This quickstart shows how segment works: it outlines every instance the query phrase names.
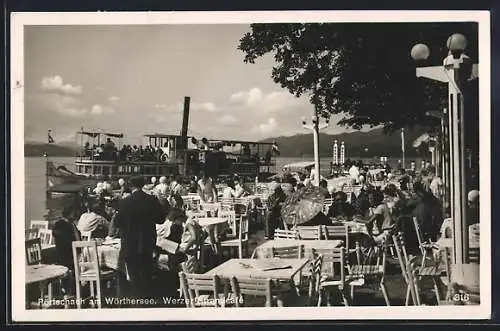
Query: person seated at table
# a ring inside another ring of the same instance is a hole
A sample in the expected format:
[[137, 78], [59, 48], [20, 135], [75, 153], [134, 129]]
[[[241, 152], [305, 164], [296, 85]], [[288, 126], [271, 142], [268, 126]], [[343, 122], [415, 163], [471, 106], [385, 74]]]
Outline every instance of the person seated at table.
[[353, 206], [355, 215], [359, 215], [367, 218], [370, 206], [370, 205], [368, 197], [368, 192], [370, 192], [371, 188], [362, 188], [357, 196], [354, 191], [353, 193], [352, 191], [351, 198], [351, 205]]
[[327, 216], [331, 218], [337, 218], [341, 219], [348, 220], [352, 219], [354, 212], [354, 208], [347, 201], [347, 194], [341, 191], [337, 191], [339, 192], [334, 193], [334, 199], [333, 203], [329, 208]]
[[236, 194], [236, 192], [234, 188], [234, 181], [229, 178], [226, 181], [226, 186], [223, 190], [223, 192], [222, 197], [225, 199], [229, 199], [233, 198]]
[[319, 183], [319, 186], [324, 197], [328, 199], [331, 198], [331, 195], [328, 189], [328, 183], [325, 179], [321, 179]]
[[95, 201], [89, 203], [87, 212], [83, 213], [78, 221], [77, 227], [80, 232], [90, 232], [93, 239], [94, 238], [104, 238], [108, 235], [109, 227], [109, 222], [103, 216], [98, 213], [101, 208], [101, 204]]
[[235, 180], [234, 197], [236, 198], [240, 198], [246, 195], [247, 195], [247, 191], [245, 189], [241, 178], [239, 178]]
[[[185, 272], [198, 272], [200, 266], [197, 257], [197, 253], [206, 238], [206, 235], [200, 225], [196, 222], [192, 216], [190, 216], [183, 218], [178, 218], [175, 222], [182, 222], [183, 229], [181, 234], [179, 247], [176, 254], [171, 255], [170, 265], [177, 270], [182, 270]], [[184, 263], [184, 268], [180, 268], [182, 263]]]
[[368, 195], [369, 200], [370, 204], [369, 217], [367, 224], [368, 233], [372, 236], [376, 243], [382, 243], [386, 240], [389, 239], [395, 229], [395, 223], [393, 219], [389, 208], [386, 203], [383, 202], [383, 194], [380, 190], [376, 189], [371, 191]]
[[195, 176], [191, 177], [188, 189], [188, 193], [193, 193], [193, 194], [198, 192], [198, 187], [197, 180]]
[[77, 218], [74, 212], [74, 209], [69, 206], [63, 209], [61, 218], [55, 222], [52, 231], [55, 243], [56, 255], [56, 264], [62, 265], [68, 267], [71, 271], [74, 267], [72, 248], [72, 241], [80, 241], [80, 233], [75, 223]]
[[167, 239], [180, 244], [182, 236], [183, 230], [183, 225], [187, 218], [184, 208], [183, 199], [179, 195], [175, 195], [171, 199], [172, 203], [167, 214], [166, 219], [164, 226], [168, 227], [167, 232], [165, 239]]
[[430, 240], [435, 241], [437, 240], [439, 230], [443, 220], [442, 208], [440, 202], [428, 191], [426, 189], [422, 183], [414, 183], [414, 191], [416, 195], [416, 199], [412, 202], [415, 203], [415, 208], [413, 209], [412, 216], [416, 218], [424, 241]]

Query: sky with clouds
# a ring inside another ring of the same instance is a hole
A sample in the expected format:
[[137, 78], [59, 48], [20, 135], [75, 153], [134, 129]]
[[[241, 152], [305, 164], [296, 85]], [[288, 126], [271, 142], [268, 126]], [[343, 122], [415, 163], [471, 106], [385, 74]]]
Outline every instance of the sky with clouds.
[[[123, 26], [25, 26], [25, 139], [45, 141], [48, 128], [56, 141], [76, 141], [75, 132], [81, 128], [123, 132], [129, 143], [145, 143], [141, 136], [147, 133], [163, 133], [176, 134], [180, 132], [184, 96], [191, 96], [189, 135], [214, 139], [240, 139], [257, 140], [274, 136], [304, 133], [301, 123], [302, 117], [311, 115], [312, 108], [306, 97], [296, 98], [271, 80], [273, 60], [270, 55], [252, 64], [244, 64], [243, 53], [237, 49], [240, 38], [251, 29], [248, 25], [130, 25]], [[335, 125], [337, 118], [332, 118], [332, 123], [326, 132], [338, 133], [346, 130]]]

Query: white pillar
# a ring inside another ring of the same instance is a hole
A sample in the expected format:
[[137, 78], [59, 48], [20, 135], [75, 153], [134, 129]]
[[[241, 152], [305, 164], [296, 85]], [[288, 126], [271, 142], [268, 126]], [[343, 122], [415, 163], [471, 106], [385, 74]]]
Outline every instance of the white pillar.
[[463, 129], [464, 113], [463, 93], [459, 89], [460, 83], [460, 67], [465, 59], [463, 54], [459, 59], [455, 59], [450, 55], [444, 60], [445, 68], [450, 78], [449, 85], [449, 117], [451, 168], [451, 208], [454, 225], [454, 250], [455, 262], [458, 267], [464, 264], [468, 263], [468, 229], [466, 216], [467, 198], [465, 174], [464, 135]]
[[342, 165], [345, 164], [345, 146], [343, 141], [341, 142], [340, 153], [340, 162]]
[[337, 140], [334, 141], [333, 150], [333, 164], [337, 165], [339, 163], [338, 146]]

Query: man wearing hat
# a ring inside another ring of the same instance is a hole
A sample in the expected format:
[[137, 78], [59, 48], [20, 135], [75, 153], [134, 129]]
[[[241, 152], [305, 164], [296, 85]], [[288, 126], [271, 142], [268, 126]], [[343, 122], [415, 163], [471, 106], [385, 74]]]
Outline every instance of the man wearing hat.
[[161, 224], [165, 221], [166, 213], [165, 209], [155, 196], [148, 194], [142, 190], [146, 180], [142, 177], [131, 177], [130, 184], [133, 193], [121, 201], [115, 220], [115, 225], [119, 230], [121, 241], [121, 255], [124, 259], [130, 283], [131, 296], [147, 298], [149, 293], [148, 284], [152, 281], [154, 263], [153, 254], [156, 244], [156, 224]]

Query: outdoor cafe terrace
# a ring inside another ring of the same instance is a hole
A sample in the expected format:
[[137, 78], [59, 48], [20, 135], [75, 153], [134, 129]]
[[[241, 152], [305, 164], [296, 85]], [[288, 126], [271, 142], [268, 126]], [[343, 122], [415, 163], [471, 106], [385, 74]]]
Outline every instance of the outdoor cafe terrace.
[[[271, 192], [261, 189], [245, 197], [228, 199], [220, 198], [218, 203], [210, 204], [201, 203], [199, 196], [192, 193], [183, 197], [188, 213], [209, 234], [203, 244], [197, 247], [197, 265], [189, 265], [189, 260], [176, 268], [170, 260], [180, 247], [177, 243], [165, 239], [162, 226], [158, 226], [156, 268], [151, 283], [154, 295], [136, 300], [123, 294], [127, 279], [127, 271], [120, 254], [121, 239], [117, 238], [95, 239], [91, 233], [81, 233], [81, 241], [73, 242], [74, 270], [57, 264], [57, 252], [48, 221], [32, 221], [30, 229], [26, 230], [26, 309], [55, 309], [140, 307], [190, 307], [213, 306], [221, 307], [278, 306], [326, 306], [342, 305], [351, 306], [478, 304], [478, 296], [471, 295], [468, 302], [456, 302], [454, 294], [458, 291], [450, 281], [451, 243], [449, 232], [450, 220], [443, 222], [441, 237], [437, 242], [425, 241], [418, 223], [412, 219], [379, 242], [374, 241], [368, 230], [366, 220], [361, 217], [346, 218], [330, 218], [330, 223], [325, 225], [309, 225], [304, 221], [320, 212], [327, 213], [334, 200], [321, 194], [319, 188], [309, 187], [290, 196], [282, 209], [283, 225], [270, 236], [267, 220], [268, 209], [266, 203]], [[479, 264], [479, 251], [478, 226], [471, 226], [470, 231], [470, 259]], [[342, 187], [349, 197], [361, 188], [355, 185]]]

